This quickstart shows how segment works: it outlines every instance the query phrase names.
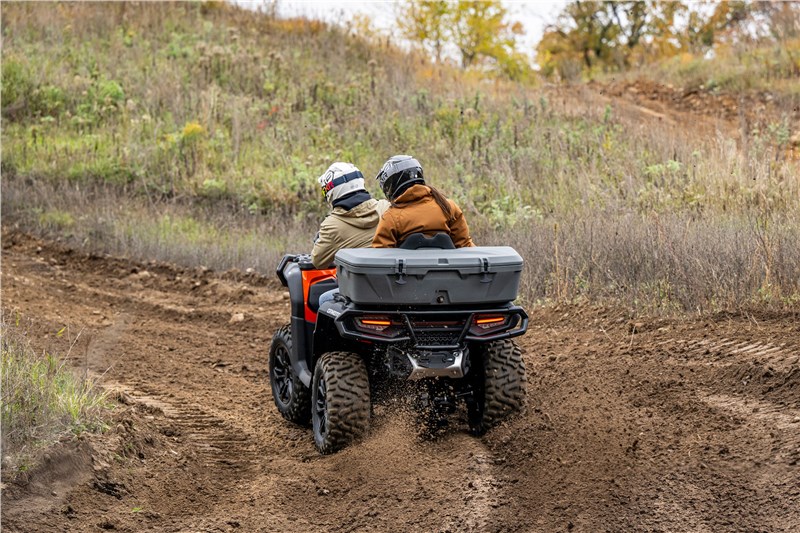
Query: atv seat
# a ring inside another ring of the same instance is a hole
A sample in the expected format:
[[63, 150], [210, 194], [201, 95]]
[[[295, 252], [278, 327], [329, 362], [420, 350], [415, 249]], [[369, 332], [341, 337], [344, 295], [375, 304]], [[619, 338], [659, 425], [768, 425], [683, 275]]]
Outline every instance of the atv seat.
[[321, 295], [330, 290], [335, 289], [339, 286], [336, 278], [329, 278], [314, 284], [309, 287], [308, 300], [308, 308], [315, 313], [319, 311], [320, 306], [319, 301]]
[[404, 249], [416, 250], [419, 249], [455, 249], [455, 246], [451, 238], [445, 233], [438, 233], [430, 237], [428, 237], [421, 233], [415, 233], [410, 235], [407, 239], [400, 244], [399, 248]]

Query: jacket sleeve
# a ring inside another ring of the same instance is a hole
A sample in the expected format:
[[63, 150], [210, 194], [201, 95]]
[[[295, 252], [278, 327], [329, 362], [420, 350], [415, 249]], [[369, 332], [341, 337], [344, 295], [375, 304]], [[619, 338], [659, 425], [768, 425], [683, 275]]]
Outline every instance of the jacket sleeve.
[[372, 248], [392, 248], [397, 247], [397, 239], [395, 231], [394, 222], [393, 218], [389, 212], [385, 212], [379, 221], [372, 244]]
[[449, 225], [453, 242], [457, 248], [468, 247], [476, 246], [472, 240], [466, 220], [460, 207], [451, 200], [450, 202], [453, 209], [453, 218]]
[[336, 251], [338, 251], [337, 238], [334, 226], [330, 222], [327, 217], [321, 224], [318, 238], [314, 244], [311, 254], [311, 259], [316, 269], [322, 269], [327, 268], [332, 264]]

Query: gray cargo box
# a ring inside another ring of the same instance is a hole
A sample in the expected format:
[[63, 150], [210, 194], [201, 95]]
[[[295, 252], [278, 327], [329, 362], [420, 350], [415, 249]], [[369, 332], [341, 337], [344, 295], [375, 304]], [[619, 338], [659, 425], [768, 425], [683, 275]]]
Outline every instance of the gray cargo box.
[[343, 249], [337, 252], [334, 260], [341, 294], [358, 304], [377, 305], [420, 305], [485, 304], [510, 302], [516, 299], [523, 262], [519, 254], [511, 247], [472, 247], [451, 250], [429, 249], [414, 250], [396, 249]]

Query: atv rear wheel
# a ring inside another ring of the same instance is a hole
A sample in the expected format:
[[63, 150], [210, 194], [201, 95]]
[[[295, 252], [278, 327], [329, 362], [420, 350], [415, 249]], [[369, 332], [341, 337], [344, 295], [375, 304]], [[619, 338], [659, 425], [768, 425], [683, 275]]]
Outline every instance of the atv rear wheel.
[[366, 365], [358, 355], [350, 352], [329, 352], [322, 355], [315, 368], [312, 385], [312, 421], [315, 444], [318, 450], [325, 455], [342, 449], [367, 430], [370, 416], [370, 390]]
[[269, 360], [269, 375], [273, 398], [279, 412], [284, 418], [294, 423], [307, 426], [311, 416], [311, 394], [309, 388], [304, 385], [292, 368], [290, 356], [292, 348], [291, 327], [287, 325], [280, 328], [274, 335], [270, 349]]
[[512, 414], [521, 410], [524, 403], [526, 375], [521, 349], [511, 340], [501, 340], [476, 347], [473, 353], [477, 356], [470, 371], [473, 395], [468, 404], [468, 418], [470, 430], [473, 434], [480, 435]]

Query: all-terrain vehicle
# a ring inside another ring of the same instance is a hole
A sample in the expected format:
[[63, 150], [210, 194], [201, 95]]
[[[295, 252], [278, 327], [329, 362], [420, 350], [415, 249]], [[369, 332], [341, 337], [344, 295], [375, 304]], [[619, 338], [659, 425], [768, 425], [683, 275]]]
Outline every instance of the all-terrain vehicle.
[[[341, 249], [336, 255], [333, 269], [316, 270], [307, 255], [284, 255], [276, 273], [290, 294], [291, 322], [275, 333], [269, 353], [269, 377], [275, 403], [283, 418], [303, 426], [311, 422], [316, 446], [321, 453], [335, 453], [367, 430], [375, 397], [399, 382], [413, 382], [413, 404], [422, 421], [435, 427], [458, 408], [465, 406], [469, 430], [479, 435], [521, 407], [525, 396], [525, 369], [520, 350], [511, 339], [526, 332], [528, 315], [512, 302], [516, 298], [523, 261], [511, 247], [479, 247], [455, 249], [449, 237], [443, 234], [429, 238], [417, 233], [396, 249]], [[338, 286], [341, 292], [319, 306], [320, 295]]]

